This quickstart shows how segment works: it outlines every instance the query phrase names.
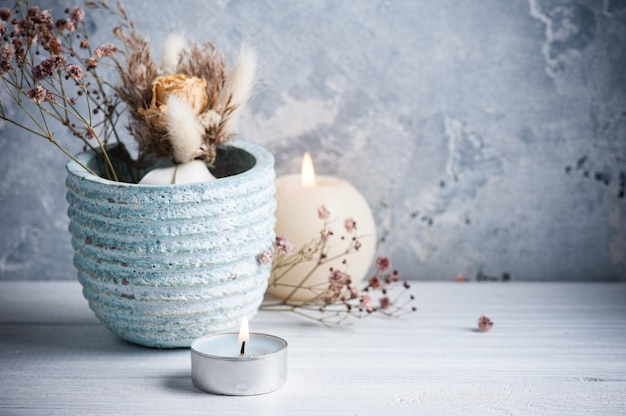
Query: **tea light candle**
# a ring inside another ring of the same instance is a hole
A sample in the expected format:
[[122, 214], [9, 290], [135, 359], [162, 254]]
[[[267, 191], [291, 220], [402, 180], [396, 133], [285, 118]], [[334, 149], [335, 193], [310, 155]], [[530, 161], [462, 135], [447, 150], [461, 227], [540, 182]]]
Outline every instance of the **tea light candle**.
[[[275, 197], [277, 202], [275, 231], [277, 236], [284, 237], [294, 245], [294, 250], [298, 250], [311, 241], [319, 239], [324, 223], [318, 216], [318, 208], [324, 206], [330, 213], [328, 228], [335, 234], [327, 240], [327, 258], [341, 257], [318, 268], [305, 282], [307, 286], [323, 287], [328, 281], [330, 267], [347, 272], [354, 283], [358, 283], [367, 273], [372, 263], [376, 247], [376, 227], [372, 213], [366, 200], [355, 187], [346, 181], [333, 176], [315, 175], [313, 164], [308, 151], [303, 158], [301, 174], [284, 175], [276, 179], [276, 192]], [[301, 289], [294, 292], [292, 287], [282, 286], [273, 286], [271, 280], [268, 291], [271, 295], [280, 299], [288, 297], [292, 300], [308, 300], [316, 295], [309, 290]], [[280, 278], [279, 282], [290, 285], [298, 285], [315, 264], [316, 260], [300, 262]], [[350, 235], [344, 229], [344, 221], [349, 218], [355, 220], [361, 248], [347, 256], [341, 256], [350, 242], [339, 238], [343, 235]], [[347, 267], [341, 263], [344, 257], [347, 261]]]
[[223, 395], [255, 395], [268, 393], [279, 389], [285, 383], [287, 375], [287, 342], [281, 338], [267, 334], [249, 333], [247, 318], [244, 319], [239, 333], [224, 333], [205, 336], [194, 340], [191, 345], [192, 379], [194, 387], [206, 392]]

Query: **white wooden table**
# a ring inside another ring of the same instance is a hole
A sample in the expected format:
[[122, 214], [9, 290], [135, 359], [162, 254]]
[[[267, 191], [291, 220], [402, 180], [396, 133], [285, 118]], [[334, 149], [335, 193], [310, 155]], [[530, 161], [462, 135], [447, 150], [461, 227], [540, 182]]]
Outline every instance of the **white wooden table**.
[[[79, 284], [72, 282], [0, 282], [0, 415], [176, 415], [199, 414], [241, 415], [449, 415], [626, 414], [626, 284], [532, 283], [414, 283], [413, 288], [419, 312], [396, 320], [372, 316], [349, 327], [328, 328], [289, 315], [262, 312], [251, 321], [251, 330], [279, 335], [289, 341], [289, 377], [283, 389], [263, 396], [229, 397], [206, 394], [193, 388], [190, 376], [190, 353], [188, 349], [160, 350], [141, 347], [117, 339], [96, 320], [82, 296]], [[476, 332], [476, 320], [484, 313], [496, 323], [489, 333]]]

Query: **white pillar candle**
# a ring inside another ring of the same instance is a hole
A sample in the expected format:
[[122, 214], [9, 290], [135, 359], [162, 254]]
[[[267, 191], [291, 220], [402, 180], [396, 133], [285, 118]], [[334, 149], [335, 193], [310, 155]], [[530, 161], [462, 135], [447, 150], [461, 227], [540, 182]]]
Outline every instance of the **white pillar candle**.
[[[363, 279], [371, 266], [376, 248], [376, 227], [372, 213], [364, 197], [347, 181], [331, 176], [315, 175], [310, 157], [306, 152], [302, 167], [302, 174], [283, 175], [276, 179], [276, 225], [275, 229], [277, 237], [284, 237], [292, 243], [296, 252], [313, 240], [319, 240], [325, 221], [318, 216], [318, 209], [323, 206], [329, 211], [326, 228], [333, 233], [328, 239], [326, 245], [326, 254], [328, 259], [342, 254], [350, 244], [353, 234], [346, 231], [344, 221], [350, 218], [356, 222], [356, 234], [361, 245], [359, 249], [347, 255], [319, 266], [306, 280], [303, 286], [312, 286], [323, 289], [328, 287], [330, 268], [348, 273], [355, 284]], [[307, 300], [315, 297], [316, 293], [308, 289], [300, 289], [294, 292], [292, 287], [282, 285], [298, 285], [316, 264], [317, 258], [313, 260], [301, 262], [277, 280], [280, 285], [273, 284], [278, 275], [272, 275], [268, 291], [271, 295], [280, 299]], [[341, 263], [345, 258], [346, 264]]]

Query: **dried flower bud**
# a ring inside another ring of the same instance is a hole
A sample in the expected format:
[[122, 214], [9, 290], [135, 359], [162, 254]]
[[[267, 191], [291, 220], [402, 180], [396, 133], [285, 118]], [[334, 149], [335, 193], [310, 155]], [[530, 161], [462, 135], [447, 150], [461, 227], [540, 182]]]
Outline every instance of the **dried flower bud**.
[[57, 30], [62, 31], [67, 29], [68, 22], [67, 19], [61, 18], [55, 22], [55, 26]]
[[388, 309], [392, 304], [392, 302], [389, 297], [385, 296], [379, 299], [381, 309]]
[[330, 215], [330, 213], [325, 206], [326, 205], [323, 205], [318, 208], [318, 217], [321, 219], [328, 219]]
[[37, 17], [37, 23], [39, 27], [39, 28], [43, 33], [45, 36], [45, 32], [53, 29], [54, 25], [54, 21], [49, 10], [43, 10]]
[[377, 277], [379, 276], [372, 276], [368, 281], [368, 286], [374, 289], [377, 289], [381, 287], [381, 283], [379, 278]]
[[0, 50], [0, 70], [7, 71], [11, 69], [11, 62], [15, 55], [15, 48], [13, 44], [3, 44]]
[[281, 236], [282, 237], [276, 237], [276, 241], [275, 243], [276, 245], [279, 249], [281, 251], [285, 254], [289, 254], [293, 251], [294, 247], [292, 243], [287, 240], [286, 238]]
[[61, 55], [53, 55], [32, 68], [32, 75], [35, 80], [41, 80], [46, 78], [52, 75], [54, 71], [64, 68], [67, 64], [67, 58]]
[[37, 87], [30, 89], [27, 93], [28, 98], [33, 102], [39, 104], [45, 100], [47, 95], [47, 91], [43, 86], [39, 85]]
[[265, 250], [257, 256], [257, 260], [259, 264], [264, 265], [270, 264], [273, 260], [274, 256], [273, 257], [273, 252], [270, 250]]
[[65, 22], [65, 26], [64, 29], [70, 32], [74, 32], [76, 29], [76, 24], [74, 20], [70, 19]]
[[353, 218], [348, 218], [344, 220], [344, 226], [347, 232], [351, 233], [352, 232], [356, 229], [356, 223]]
[[489, 331], [492, 327], [493, 326], [493, 322], [487, 317], [483, 315], [478, 319], [478, 327], [481, 332], [485, 332]]
[[14, 45], [15, 51], [15, 55], [16, 59], [21, 59], [25, 57], [25, 53], [24, 46], [23, 42], [18, 38], [14, 38], [12, 42], [13, 47]]
[[85, 15], [85, 11], [80, 6], [76, 7], [70, 11], [68, 10], [70, 9], [66, 9], [66, 13], [69, 13], [70, 15], [71, 20], [76, 24], [77, 24], [81, 23], [84, 19]]
[[386, 256], [379, 256], [376, 260], [376, 267], [379, 271], [384, 273], [385, 272], [391, 268], [391, 263], [390, 259]]
[[87, 70], [91, 70], [97, 68], [98, 60], [95, 58], [90, 57], [85, 59], [86, 68]]
[[79, 66], [75, 65], [68, 65], [66, 69], [66, 71], [69, 77], [76, 81], [80, 80], [82, 77], [82, 70]]
[[27, 13], [28, 17], [32, 19], [36, 19], [37, 17], [41, 12], [41, 10], [39, 6], [33, 6], [29, 8]]
[[333, 270], [329, 275], [330, 289], [341, 290], [345, 286], [351, 284], [351, 276], [341, 271], [337, 270]]
[[0, 20], [4, 22], [8, 22], [10, 19], [12, 15], [12, 13], [11, 9], [4, 7], [2, 8], [0, 8]]
[[101, 58], [114, 55], [118, 50], [118, 49], [115, 45], [111, 44], [105, 44], [101, 46], [96, 48], [95, 48], [94, 52], [97, 58]]
[[41, 80], [46, 78], [52, 75], [52, 72], [46, 67], [40, 64], [35, 66], [31, 69], [32, 77], [36, 80]]
[[52, 35], [49, 39], [47, 44], [45, 48], [51, 53], [56, 55], [60, 55], [63, 51], [62, 44], [60, 39]]

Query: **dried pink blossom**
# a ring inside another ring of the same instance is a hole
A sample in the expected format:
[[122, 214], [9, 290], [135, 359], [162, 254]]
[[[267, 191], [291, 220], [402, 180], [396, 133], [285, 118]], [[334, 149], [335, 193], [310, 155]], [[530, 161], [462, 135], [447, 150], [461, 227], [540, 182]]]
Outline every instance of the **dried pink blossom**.
[[265, 250], [257, 256], [257, 260], [259, 264], [264, 265], [270, 264], [273, 261], [274, 257], [273, 252], [270, 250]]
[[14, 45], [16, 59], [20, 59], [24, 58], [25, 54], [25, 51], [23, 42], [18, 38], [14, 38], [12, 42], [13, 47]]
[[378, 276], [372, 276], [368, 281], [368, 287], [370, 287], [374, 289], [377, 289], [381, 287], [382, 286], [380, 280]]
[[68, 27], [68, 21], [65, 19], [59, 19], [55, 22], [55, 26], [57, 30], [62, 31], [67, 29]]
[[66, 30], [70, 32], [74, 32], [76, 29], [76, 23], [74, 20], [70, 19], [66, 20], [64, 20], [63, 24], [62, 22], [63, 27], [59, 29], [63, 30]]
[[485, 332], [489, 331], [492, 327], [493, 326], [493, 322], [487, 317], [483, 315], [479, 317], [478, 322], [478, 327], [481, 332]]
[[357, 250], [357, 251], [361, 248], [362, 244], [360, 241], [356, 240], [354, 244], [355, 250]]
[[64, 56], [58, 55], [53, 55], [32, 68], [32, 75], [35, 80], [40, 80], [44, 79], [53, 75], [54, 71], [64, 68], [67, 64], [67, 60]]
[[351, 283], [351, 276], [348, 274], [338, 270], [332, 270], [329, 279], [332, 288], [338, 288], [339, 290]]
[[91, 57], [85, 59], [86, 69], [89, 70], [97, 68], [97, 66], [98, 62], [96, 58]]
[[11, 67], [10, 61], [15, 57], [15, 48], [13, 44], [3, 44], [0, 50], [0, 60], [1, 66], [3, 70], [9, 70]]
[[27, 12], [27, 16], [32, 19], [34, 19], [39, 15], [41, 11], [39, 6], [33, 6], [29, 8]]
[[386, 256], [379, 256], [376, 260], [376, 267], [379, 271], [384, 273], [385, 272], [391, 268], [391, 263], [390, 259]]
[[105, 44], [101, 46], [96, 48], [95, 48], [94, 52], [97, 58], [101, 58], [107, 56], [111, 56], [115, 54], [118, 50], [118, 49], [115, 45], [111, 44]]
[[21, 21], [13, 21], [13, 32], [12, 32], [15, 37], [23, 36], [25, 31], [24, 28], [25, 24], [23, 20], [19, 20]]
[[388, 309], [392, 304], [392, 303], [389, 297], [385, 296], [379, 299], [381, 309]]
[[32, 77], [36, 80], [41, 80], [46, 78], [52, 75], [52, 72], [47, 67], [42, 65], [43, 64], [38, 64], [32, 68]]
[[82, 77], [82, 70], [79, 66], [75, 65], [68, 65], [66, 69], [67, 75], [76, 81], [80, 80]]
[[351, 233], [352, 232], [356, 229], [356, 223], [353, 218], [348, 218], [344, 220], [344, 226], [347, 232]]
[[282, 237], [276, 237], [275, 243], [278, 248], [285, 254], [289, 254], [293, 251], [294, 247], [293, 244], [284, 237], [280, 236]]
[[330, 213], [325, 206], [326, 205], [323, 205], [318, 208], [318, 217], [321, 219], [328, 219], [330, 215]]
[[44, 34], [46, 30], [50, 30], [53, 29], [54, 25], [54, 21], [49, 10], [45, 10], [40, 12], [38, 16], [36, 16], [36, 22], [39, 26], [40, 30], [43, 29]]
[[72, 21], [76, 24], [83, 22], [85, 16], [85, 12], [83, 8], [79, 6], [71, 10], [69, 8], [64, 11], [69, 14]]
[[45, 101], [47, 95], [47, 91], [43, 86], [39, 85], [37, 87], [30, 89], [27, 93], [28, 98], [33, 102], [39, 104], [44, 101]]
[[58, 37], [54, 36], [50, 36], [50, 37], [46, 46], [46, 49], [52, 53], [52, 54], [59, 55], [63, 52], [62, 44], [60, 39]]
[[372, 312], [373, 310], [372, 306], [371, 305], [372, 299], [369, 295], [365, 295], [361, 298], [360, 302], [359, 307], [363, 308], [368, 312]]

